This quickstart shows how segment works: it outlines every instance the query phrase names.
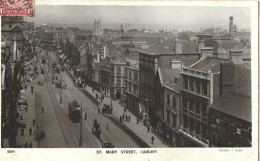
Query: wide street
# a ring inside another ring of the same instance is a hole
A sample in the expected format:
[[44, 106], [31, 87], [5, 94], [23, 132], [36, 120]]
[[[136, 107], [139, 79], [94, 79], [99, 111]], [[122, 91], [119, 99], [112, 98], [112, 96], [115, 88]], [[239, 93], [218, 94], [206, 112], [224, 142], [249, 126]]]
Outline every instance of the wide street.
[[[38, 131], [45, 131], [46, 137], [39, 141], [39, 148], [55, 147], [82, 147], [95, 148], [102, 147], [102, 142], [110, 142], [115, 145], [116, 148], [128, 148], [139, 147], [137, 143], [123, 130], [117, 125], [112, 122], [108, 117], [98, 113], [97, 105], [94, 103], [76, 87], [75, 87], [73, 82], [65, 71], [58, 73], [53, 72], [52, 64], [54, 61], [58, 63], [56, 56], [53, 53], [42, 50], [38, 55], [38, 59], [36, 64], [39, 74], [34, 81], [36, 112]], [[79, 146], [80, 130], [80, 123], [73, 123], [68, 116], [68, 103], [74, 100], [76, 100], [80, 105], [82, 101], [82, 105], [83, 116], [87, 112], [87, 120], [83, 119], [82, 138], [82, 145]], [[101, 125], [101, 140], [91, 133], [94, 119]], [[55, 77], [62, 78], [62, 83], [67, 85], [67, 89], [56, 88], [54, 84], [52, 84], [52, 78], [57, 78]], [[42, 56], [47, 58], [46, 64], [42, 64]], [[43, 74], [40, 73], [40, 67], [47, 71]], [[62, 102], [60, 105], [60, 92], [62, 96]], [[44, 108], [44, 112], [42, 114], [42, 107]], [[44, 83], [39, 85], [38, 82]]]

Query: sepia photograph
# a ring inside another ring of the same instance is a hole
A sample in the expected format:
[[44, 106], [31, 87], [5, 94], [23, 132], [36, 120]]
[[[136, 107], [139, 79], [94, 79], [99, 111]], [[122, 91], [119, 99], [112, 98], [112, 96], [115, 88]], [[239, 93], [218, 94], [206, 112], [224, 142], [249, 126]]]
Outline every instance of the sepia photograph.
[[[118, 153], [124, 154], [154, 153], [163, 148], [169, 149], [186, 148], [190, 149], [195, 148], [213, 149], [218, 148], [241, 148], [252, 149], [253, 142], [252, 131], [258, 130], [253, 126], [253, 114], [258, 105], [252, 102], [252, 74], [252, 70], [254, 55], [258, 55], [258, 51], [252, 51], [253, 41], [258, 39], [252, 39], [252, 6], [222, 6], [214, 5], [208, 6], [202, 5], [198, 6], [152, 5], [72, 5], [36, 4], [20, 12], [24, 15], [6, 15], [18, 13], [18, 11], [9, 12], [1, 10], [1, 149], [7, 148], [17, 150], [17, 148], [109, 148], [109, 151], [98, 151], [93, 153], [113, 154]], [[8, 5], [12, 9], [12, 3], [8, 1]], [[118, 147], [124, 150], [117, 151]]]

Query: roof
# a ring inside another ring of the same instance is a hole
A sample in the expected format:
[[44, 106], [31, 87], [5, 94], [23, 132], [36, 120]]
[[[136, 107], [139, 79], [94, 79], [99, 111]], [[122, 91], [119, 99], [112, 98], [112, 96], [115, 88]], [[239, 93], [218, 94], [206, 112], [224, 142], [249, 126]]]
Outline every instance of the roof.
[[161, 37], [161, 38], [165, 37], [170, 36], [170, 34], [157, 32], [147, 32], [147, 33], [140, 31], [136, 31], [138, 32], [129, 32], [122, 35], [122, 37], [139, 37], [152, 38], [156, 38]]
[[214, 73], [219, 72], [220, 72], [220, 64], [225, 61], [225, 62], [229, 62], [229, 60], [219, 58], [211, 57], [206, 57], [205, 59], [201, 60], [200, 60], [194, 64], [191, 68], [192, 69], [206, 72], [210, 71]]
[[182, 54], [186, 54], [199, 53], [198, 48], [198, 44], [195, 43], [190, 41], [184, 40], [182, 40], [182, 47], [183, 45], [182, 50]]
[[171, 55], [160, 55], [159, 60], [159, 64], [160, 68], [171, 68], [171, 64], [169, 63], [173, 60], [176, 61], [180, 61], [182, 62], [184, 66], [189, 67], [193, 64], [198, 61], [200, 57], [198, 56], [200, 55], [189, 55], [188, 57], [184, 54], [185, 55], [181, 54], [175, 54]]
[[250, 63], [246, 63], [244, 64], [235, 64], [234, 67], [234, 92], [238, 94], [247, 96], [251, 96], [251, 68]]
[[252, 122], [252, 116], [251, 111], [252, 113], [251, 101], [250, 97], [243, 96], [239, 95], [231, 95], [233, 96], [214, 98], [214, 100], [212, 106], [212, 108], [216, 110], [227, 114], [244, 120], [250, 122]]
[[176, 84], [175, 82], [175, 78], [181, 78], [181, 73], [180, 75], [181, 70], [179, 69], [162, 69], [158, 68], [159, 76], [161, 81], [163, 85], [175, 90], [175, 91], [180, 92], [181, 86], [180, 82], [179, 80]]
[[217, 40], [217, 45], [218, 43], [219, 48], [222, 48], [226, 50], [237, 49], [243, 48], [243, 45], [241, 41], [235, 40]]
[[[175, 54], [175, 47], [176, 49], [175, 41], [173, 40], [169, 40], [164, 42], [155, 44], [145, 49], [141, 50], [138, 52], [145, 53], [153, 55], [168, 54]], [[182, 46], [182, 54], [199, 54], [198, 48], [198, 44], [195, 43], [187, 40], [181, 40]]]

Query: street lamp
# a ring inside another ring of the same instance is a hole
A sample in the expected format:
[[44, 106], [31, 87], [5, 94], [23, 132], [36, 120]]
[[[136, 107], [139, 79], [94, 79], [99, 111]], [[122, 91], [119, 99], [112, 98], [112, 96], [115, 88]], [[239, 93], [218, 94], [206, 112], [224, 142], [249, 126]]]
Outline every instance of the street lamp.
[[61, 71], [60, 83], [61, 87], [60, 85], [60, 104], [62, 104], [62, 95], [61, 91], [62, 87], [62, 73]]

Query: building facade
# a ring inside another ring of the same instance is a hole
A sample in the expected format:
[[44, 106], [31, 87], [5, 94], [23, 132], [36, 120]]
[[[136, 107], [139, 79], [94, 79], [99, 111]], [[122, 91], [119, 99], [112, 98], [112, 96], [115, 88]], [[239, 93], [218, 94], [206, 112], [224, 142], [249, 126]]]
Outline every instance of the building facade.
[[129, 62], [127, 62], [125, 68], [125, 86], [126, 96], [127, 108], [128, 110], [133, 112], [136, 116], [139, 116], [140, 111], [139, 106], [139, 69], [139, 64], [132, 64]]

